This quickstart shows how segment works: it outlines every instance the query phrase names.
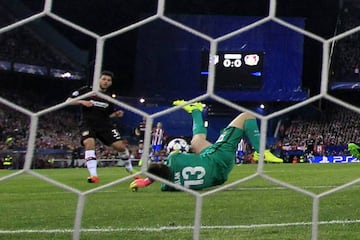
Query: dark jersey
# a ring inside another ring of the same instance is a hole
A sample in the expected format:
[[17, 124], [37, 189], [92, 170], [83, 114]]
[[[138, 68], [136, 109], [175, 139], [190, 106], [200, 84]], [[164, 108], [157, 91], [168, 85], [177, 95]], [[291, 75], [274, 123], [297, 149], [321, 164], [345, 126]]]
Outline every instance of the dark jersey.
[[[114, 112], [114, 104], [106, 100], [99, 97], [95, 95], [82, 99], [84, 100], [91, 101], [93, 105], [92, 107], [81, 106], [82, 115], [81, 124], [93, 127], [100, 127], [109, 126], [111, 123], [109, 115]], [[85, 86], [76, 91], [73, 92], [70, 97], [74, 98], [91, 91], [93, 89], [89, 86]], [[104, 94], [109, 95], [106, 91]]]
[[136, 135], [139, 140], [144, 140], [146, 127], [146, 123], [147, 122], [143, 121], [142, 122], [141, 121], [137, 127], [136, 126], [135, 132], [136, 130]]
[[310, 138], [306, 140], [306, 152], [309, 153], [314, 152], [315, 140], [312, 138]]

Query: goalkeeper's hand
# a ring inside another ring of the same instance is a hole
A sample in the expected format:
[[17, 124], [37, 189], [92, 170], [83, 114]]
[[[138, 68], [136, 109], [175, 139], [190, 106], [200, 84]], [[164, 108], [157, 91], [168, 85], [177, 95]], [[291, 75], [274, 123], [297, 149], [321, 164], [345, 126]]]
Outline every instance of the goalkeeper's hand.
[[148, 186], [149, 185], [153, 182], [148, 178], [142, 179], [144, 178], [139, 178], [130, 183], [130, 189], [134, 189]]

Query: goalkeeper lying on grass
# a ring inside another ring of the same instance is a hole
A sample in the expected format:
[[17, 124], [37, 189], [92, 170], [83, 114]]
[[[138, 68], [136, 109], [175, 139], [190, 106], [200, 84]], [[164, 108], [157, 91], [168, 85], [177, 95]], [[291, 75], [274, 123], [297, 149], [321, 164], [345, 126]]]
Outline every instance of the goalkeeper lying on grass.
[[[159, 177], [166, 179], [174, 183], [194, 190], [198, 190], [222, 184], [228, 179], [228, 175], [235, 164], [235, 156], [238, 144], [245, 135], [258, 153], [260, 137], [259, 130], [255, 117], [249, 113], [241, 113], [223, 130], [217, 141], [213, 144], [206, 140], [207, 129], [205, 128], [202, 116], [203, 103], [198, 103], [188, 104], [183, 107], [184, 110], [192, 114], [193, 122], [193, 136], [191, 142], [193, 153], [185, 153], [177, 152], [171, 153], [168, 157], [166, 164], [149, 164], [148, 172]], [[145, 187], [151, 184], [153, 180], [149, 178], [140, 178], [135, 180], [130, 184], [130, 188], [134, 190], [138, 188]], [[161, 191], [171, 191], [177, 189], [162, 183]], [[173, 104], [179, 106], [187, 103], [183, 100], [176, 100]]]

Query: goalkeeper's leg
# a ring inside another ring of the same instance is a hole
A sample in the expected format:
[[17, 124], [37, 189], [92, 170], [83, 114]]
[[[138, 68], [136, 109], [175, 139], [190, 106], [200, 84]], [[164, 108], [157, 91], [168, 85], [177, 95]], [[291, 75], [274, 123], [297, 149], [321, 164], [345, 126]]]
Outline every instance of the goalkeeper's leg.
[[192, 151], [196, 153], [200, 153], [203, 149], [211, 145], [213, 145], [206, 139], [207, 135], [207, 130], [204, 124], [202, 113], [204, 106], [205, 105], [199, 102], [187, 104], [187, 101], [183, 100], [177, 100], [172, 103], [176, 106], [183, 105], [184, 105], [183, 109], [192, 115], [193, 124], [192, 127], [192, 132], [193, 134], [191, 142], [191, 147]]

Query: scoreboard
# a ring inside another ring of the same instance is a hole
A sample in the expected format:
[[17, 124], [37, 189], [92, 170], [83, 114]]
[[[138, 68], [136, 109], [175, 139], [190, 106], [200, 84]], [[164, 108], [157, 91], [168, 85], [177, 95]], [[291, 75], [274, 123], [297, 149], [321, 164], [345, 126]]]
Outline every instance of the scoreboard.
[[205, 89], [207, 85], [208, 70], [209, 64], [215, 64], [215, 90], [260, 90], [263, 85], [263, 74], [264, 52], [260, 52], [256, 51], [252, 52], [230, 51], [221, 51], [213, 56], [209, 56], [209, 52], [204, 51], [202, 52], [201, 77], [201, 88]]

